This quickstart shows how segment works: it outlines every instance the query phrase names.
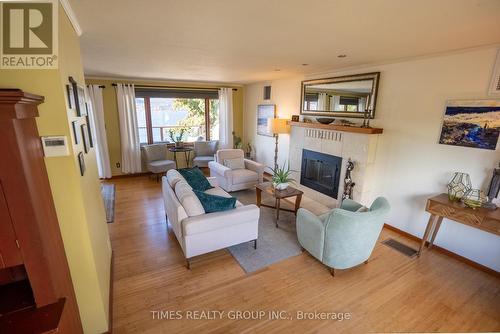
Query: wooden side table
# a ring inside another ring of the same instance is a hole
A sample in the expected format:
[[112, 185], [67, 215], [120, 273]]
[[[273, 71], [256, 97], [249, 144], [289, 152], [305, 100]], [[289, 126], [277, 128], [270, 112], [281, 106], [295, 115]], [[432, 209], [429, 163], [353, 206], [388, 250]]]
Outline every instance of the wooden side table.
[[[257, 207], [261, 207], [262, 206], [276, 209], [276, 221], [275, 219], [276, 229], [278, 226], [279, 214], [280, 210], [285, 211], [292, 212], [296, 215], [301, 203], [303, 192], [297, 189], [290, 186], [283, 190], [275, 190], [271, 182], [264, 182], [256, 186]], [[295, 203], [293, 210], [280, 207], [281, 198], [282, 199], [296, 196]], [[268, 205], [262, 203], [262, 191], [267, 193], [274, 197], [275, 201], [275, 206]]]
[[426, 211], [431, 214], [417, 255], [420, 256], [427, 240], [432, 233], [429, 243], [428, 248], [432, 248], [433, 244], [442, 222], [443, 217], [493, 234], [500, 235], [500, 209], [490, 210], [483, 208], [472, 209], [467, 207], [462, 202], [453, 202], [449, 200], [448, 195], [443, 193], [427, 200]]

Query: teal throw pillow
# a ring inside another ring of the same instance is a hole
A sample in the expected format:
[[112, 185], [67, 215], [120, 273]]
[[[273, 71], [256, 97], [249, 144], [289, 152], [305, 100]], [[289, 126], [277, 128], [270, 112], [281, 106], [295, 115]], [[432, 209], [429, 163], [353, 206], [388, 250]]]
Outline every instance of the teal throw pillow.
[[207, 190], [213, 188], [203, 173], [197, 166], [193, 168], [188, 168], [178, 169], [179, 172], [193, 189], [194, 190], [202, 191], [202, 192]]
[[205, 213], [209, 213], [229, 210], [235, 208], [236, 202], [236, 197], [226, 197], [204, 193], [204, 192], [193, 189], [194, 192], [200, 201], [205, 211]]

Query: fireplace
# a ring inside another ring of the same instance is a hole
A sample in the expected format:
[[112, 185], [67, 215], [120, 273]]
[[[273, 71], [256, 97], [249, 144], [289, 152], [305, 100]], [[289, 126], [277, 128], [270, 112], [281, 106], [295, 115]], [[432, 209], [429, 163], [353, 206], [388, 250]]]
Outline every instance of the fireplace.
[[335, 156], [304, 149], [303, 148], [300, 183], [303, 185], [329, 196], [337, 199], [338, 195], [339, 182], [340, 178], [340, 173], [342, 165], [342, 158]]

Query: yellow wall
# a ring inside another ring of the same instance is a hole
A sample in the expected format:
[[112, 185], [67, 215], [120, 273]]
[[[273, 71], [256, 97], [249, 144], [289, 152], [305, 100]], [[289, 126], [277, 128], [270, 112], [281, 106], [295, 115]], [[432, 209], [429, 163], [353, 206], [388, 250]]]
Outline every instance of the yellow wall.
[[[77, 154], [84, 149], [81, 144], [74, 146], [70, 145], [70, 156], [45, 158], [47, 170], [66, 253], [82, 322], [85, 333], [101, 333], [108, 330], [109, 290], [111, 250], [97, 170], [94, 148], [85, 155], [86, 171], [84, 177], [80, 176]], [[19, 88], [28, 92], [44, 96], [46, 101], [38, 107], [40, 115], [37, 120], [38, 129], [41, 136], [52, 135], [64, 135], [68, 137], [69, 142], [73, 144], [71, 121], [77, 119], [74, 110], [67, 109], [66, 102], [65, 86], [68, 81], [68, 76], [73, 76], [80, 84], [84, 82], [80, 53], [79, 40], [61, 6], [59, 12], [59, 69], [51, 70], [0, 70], [0, 88]], [[79, 122], [85, 122], [82, 117]]]
[[[159, 85], [197, 87], [207, 88], [208, 87], [218, 87], [218, 84], [202, 83], [204, 84], [196, 83], [179, 82], [167, 81], [148, 81], [134, 80], [112, 79], [86, 78], [87, 84], [94, 84], [105, 85], [106, 87], [103, 91], [104, 107], [106, 130], [112, 175], [118, 175], [122, 174], [121, 169], [116, 166], [117, 162], [121, 164], [121, 148], [120, 139], [119, 122], [115, 89], [111, 83], [132, 83], [138, 85]], [[233, 92], [233, 125], [234, 131], [237, 136], [243, 137], [243, 108], [244, 88], [235, 86], [238, 90]], [[179, 159], [179, 163], [182, 163], [182, 159]]]

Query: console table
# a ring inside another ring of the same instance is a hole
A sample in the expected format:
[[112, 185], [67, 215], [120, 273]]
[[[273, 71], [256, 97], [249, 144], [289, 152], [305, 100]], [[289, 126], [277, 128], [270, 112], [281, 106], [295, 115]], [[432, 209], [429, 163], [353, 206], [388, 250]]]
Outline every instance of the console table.
[[431, 249], [444, 217], [448, 219], [494, 234], [500, 235], [500, 209], [490, 210], [483, 208], [472, 209], [467, 207], [462, 202], [453, 202], [449, 200], [448, 195], [444, 193], [427, 199], [426, 211], [430, 213], [430, 217], [417, 255], [420, 256], [427, 241], [432, 232], [428, 247]]

